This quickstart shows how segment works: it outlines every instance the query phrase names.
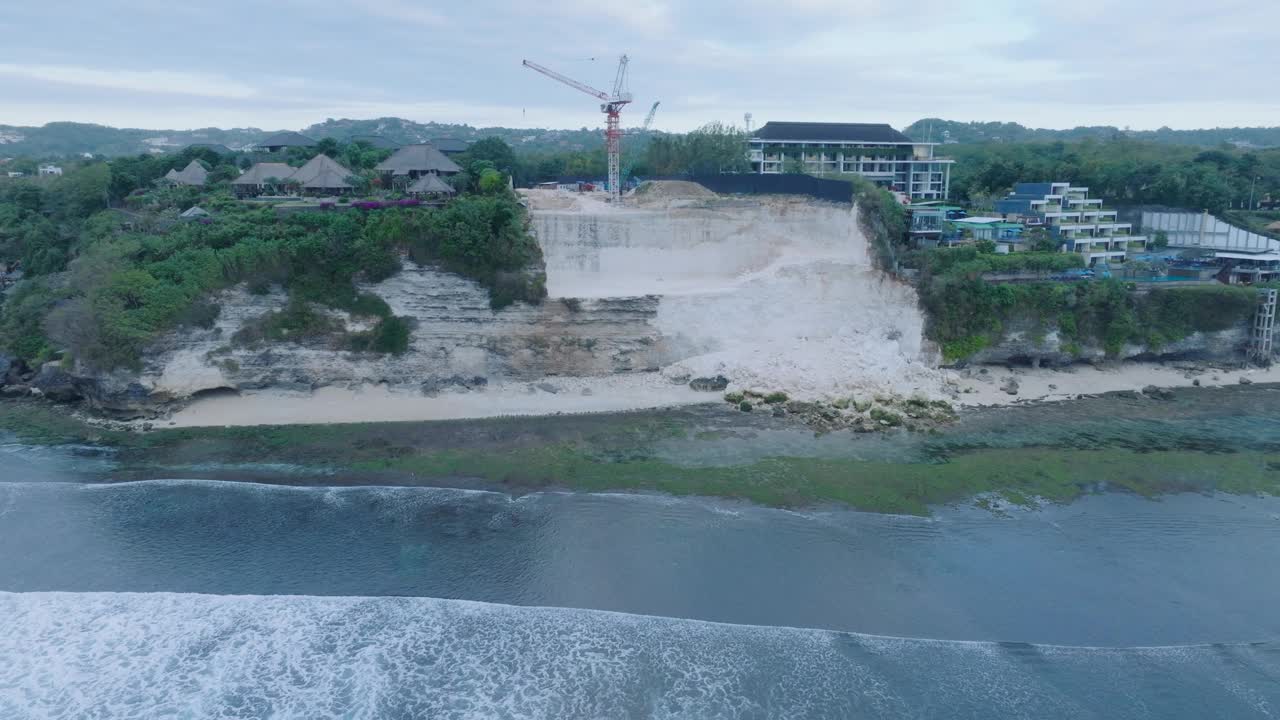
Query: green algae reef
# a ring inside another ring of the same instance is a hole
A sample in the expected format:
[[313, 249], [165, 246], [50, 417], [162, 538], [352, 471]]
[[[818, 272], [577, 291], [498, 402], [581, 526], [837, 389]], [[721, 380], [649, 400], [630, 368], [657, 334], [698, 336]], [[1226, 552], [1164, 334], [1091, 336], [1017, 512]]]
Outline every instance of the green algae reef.
[[91, 442], [115, 448], [120, 467], [116, 479], [170, 476], [194, 467], [262, 463], [292, 464], [327, 472], [324, 477], [256, 478], [265, 481], [433, 485], [446, 484], [518, 492], [554, 489], [585, 491], [643, 491], [742, 499], [769, 506], [793, 507], [835, 503], [874, 512], [928, 514], [930, 505], [974, 501], [989, 508], [995, 495], [1017, 505], [1034, 505], [1042, 500], [1064, 502], [1100, 490], [1123, 490], [1149, 497], [1178, 492], [1280, 493], [1280, 450], [1269, 448], [1209, 452], [1193, 449], [1138, 450], [1130, 447], [1064, 448], [1034, 446], [946, 450], [927, 461], [902, 462], [810, 457], [771, 457], [733, 465], [689, 466], [655, 457], [653, 445], [664, 440], [711, 442], [719, 435], [675, 412], [436, 422], [180, 429], [165, 429], [142, 433], [105, 429], [79, 421], [60, 408], [41, 403], [0, 401], [0, 427], [31, 443]]

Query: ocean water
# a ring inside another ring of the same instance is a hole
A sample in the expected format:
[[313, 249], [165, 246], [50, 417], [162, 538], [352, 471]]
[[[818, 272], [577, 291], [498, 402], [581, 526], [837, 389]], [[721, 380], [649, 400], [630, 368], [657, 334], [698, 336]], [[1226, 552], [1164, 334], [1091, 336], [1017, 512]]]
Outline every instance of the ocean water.
[[[481, 491], [411, 487], [329, 487], [335, 478], [292, 467], [293, 486], [183, 479], [104, 483], [112, 458], [92, 448], [32, 448], [0, 444], [0, 719], [60, 718], [1274, 718], [1280, 708], [1280, 498], [1182, 494], [1153, 501], [1115, 493], [998, 517], [978, 508], [940, 508], [928, 519], [828, 509], [796, 512], [707, 499], [618, 494], [539, 493], [520, 497]], [[1121, 419], [1116, 429], [1089, 430], [1092, 440], [1143, 436], [1180, 446], [1215, 436], [1162, 421]], [[1231, 434], [1254, 415], [1194, 422], [1250, 446], [1272, 447], [1270, 435]], [[929, 442], [1009, 441], [974, 422], [962, 433]], [[700, 457], [732, 459], [742, 441], [728, 435]], [[663, 449], [697, 462], [690, 445]], [[874, 452], [892, 452], [893, 437], [870, 444]]]
[[0, 593], [0, 614], [9, 630], [0, 634], [0, 714], [5, 717], [218, 718], [924, 718], [1266, 718], [1280, 712], [1280, 643], [1120, 649], [906, 639], [806, 629], [731, 625], [574, 609], [522, 607], [429, 598], [373, 598], [105, 593]]

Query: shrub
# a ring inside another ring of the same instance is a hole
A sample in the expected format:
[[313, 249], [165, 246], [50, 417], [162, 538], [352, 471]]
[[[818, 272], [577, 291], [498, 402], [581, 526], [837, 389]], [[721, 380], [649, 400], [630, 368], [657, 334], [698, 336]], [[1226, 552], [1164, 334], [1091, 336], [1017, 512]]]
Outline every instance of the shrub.
[[788, 399], [787, 393], [776, 391], [765, 395], [764, 402], [768, 404], [774, 404], [786, 402]]
[[409, 350], [412, 322], [410, 318], [395, 316], [383, 317], [376, 326], [369, 331], [351, 335], [347, 342], [348, 349], [359, 352], [371, 352], [395, 354], [401, 354]]
[[870, 418], [874, 421], [893, 427], [901, 426], [903, 422], [902, 416], [897, 413], [885, 409], [880, 407], [873, 407], [870, 412]]
[[294, 299], [290, 301], [282, 310], [267, 313], [247, 323], [232, 336], [232, 343], [242, 345], [254, 345], [265, 341], [272, 342], [308, 342], [330, 337], [343, 332], [341, 323], [328, 315], [315, 309], [311, 303]]

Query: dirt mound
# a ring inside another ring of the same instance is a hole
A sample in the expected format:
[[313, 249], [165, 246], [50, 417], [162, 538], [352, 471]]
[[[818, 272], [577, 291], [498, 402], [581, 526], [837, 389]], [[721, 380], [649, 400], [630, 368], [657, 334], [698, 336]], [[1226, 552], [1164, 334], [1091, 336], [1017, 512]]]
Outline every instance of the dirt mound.
[[656, 201], [686, 199], [712, 199], [717, 197], [715, 193], [700, 184], [687, 181], [648, 181], [641, 184], [634, 192], [634, 196], [645, 201]]

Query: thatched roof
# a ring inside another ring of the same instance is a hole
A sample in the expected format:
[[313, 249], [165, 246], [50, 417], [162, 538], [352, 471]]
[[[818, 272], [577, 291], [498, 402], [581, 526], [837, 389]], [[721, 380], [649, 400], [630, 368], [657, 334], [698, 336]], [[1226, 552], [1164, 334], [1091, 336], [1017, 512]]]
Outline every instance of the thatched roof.
[[164, 179], [174, 184], [196, 186], [201, 186], [205, 184], [209, 172], [196, 160], [192, 160], [184, 169], [180, 171], [170, 170], [164, 177]]
[[352, 175], [351, 171], [336, 161], [324, 154], [318, 154], [300, 168], [290, 178], [299, 182], [303, 188], [312, 189], [342, 189], [354, 187], [345, 179]]
[[453, 194], [456, 192], [454, 188], [442, 180], [439, 176], [432, 174], [428, 174], [422, 176], [406, 189], [411, 193], [434, 193]]
[[283, 131], [274, 134], [256, 143], [257, 147], [262, 148], [297, 147], [311, 147], [316, 145], [316, 141], [300, 133], [289, 131]]
[[431, 144], [418, 144], [404, 147], [398, 150], [389, 158], [376, 166], [380, 172], [403, 176], [413, 173], [443, 173], [450, 174], [460, 172], [461, 168]]
[[232, 182], [233, 185], [246, 186], [255, 186], [266, 185], [268, 179], [272, 178], [283, 181], [295, 173], [296, 169], [284, 163], [256, 163]]

